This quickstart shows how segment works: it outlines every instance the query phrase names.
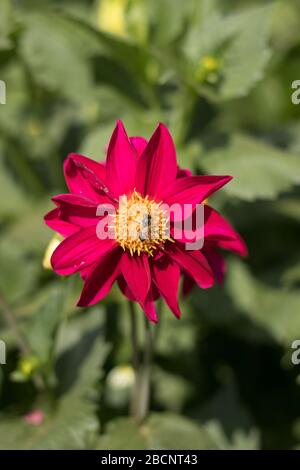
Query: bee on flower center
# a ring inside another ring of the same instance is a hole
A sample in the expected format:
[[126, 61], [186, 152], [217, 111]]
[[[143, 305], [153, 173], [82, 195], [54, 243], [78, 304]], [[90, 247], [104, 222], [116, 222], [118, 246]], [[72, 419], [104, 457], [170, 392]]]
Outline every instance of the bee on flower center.
[[162, 245], [168, 240], [172, 241], [169, 235], [169, 219], [161, 205], [147, 196], [143, 197], [135, 190], [130, 198], [122, 197], [114, 220], [115, 238], [125, 252], [127, 249], [131, 255], [145, 253], [149, 256], [153, 256], [157, 248]]

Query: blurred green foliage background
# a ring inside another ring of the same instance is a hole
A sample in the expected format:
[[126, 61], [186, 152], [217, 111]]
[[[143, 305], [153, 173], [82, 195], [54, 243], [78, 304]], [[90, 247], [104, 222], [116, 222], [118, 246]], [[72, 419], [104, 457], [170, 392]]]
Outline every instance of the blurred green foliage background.
[[[0, 338], [7, 343], [7, 364], [0, 366], [0, 448], [67, 449], [95, 448], [224, 449], [300, 448], [300, 367], [291, 363], [292, 342], [300, 337], [300, 249], [299, 245], [300, 193], [300, 106], [291, 104], [292, 82], [300, 78], [300, 0], [265, 1], [261, 0], [99, 0], [58, 0], [18, 1], [0, 0], [0, 79], [6, 82], [6, 104], [0, 107]], [[51, 208], [50, 196], [65, 191], [61, 164], [69, 152], [77, 152], [102, 161], [116, 118], [122, 118], [130, 135], [150, 136], [159, 120], [166, 123], [175, 139], [180, 165], [200, 173], [233, 175], [235, 180], [209, 202], [225, 214], [248, 242], [250, 254], [246, 261], [228, 256], [228, 270], [224, 287], [196, 291], [181, 303], [184, 317], [179, 322], [163, 307], [159, 325], [154, 328], [155, 350], [151, 382], [152, 393], [151, 414], [141, 430], [127, 417], [128, 399], [132, 378], [128, 307], [116, 288], [106, 301], [87, 311], [75, 309], [82, 282], [75, 278], [62, 279], [42, 267], [43, 254], [52, 236], [41, 218]], [[33, 425], [24, 417], [33, 410], [43, 411], [43, 423]]]

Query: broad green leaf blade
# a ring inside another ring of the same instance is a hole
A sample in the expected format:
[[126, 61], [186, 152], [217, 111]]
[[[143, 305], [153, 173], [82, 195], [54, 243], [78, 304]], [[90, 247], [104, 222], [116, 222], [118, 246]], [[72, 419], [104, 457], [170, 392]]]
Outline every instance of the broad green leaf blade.
[[197, 76], [196, 71], [204, 57], [210, 56], [217, 59], [219, 66], [217, 72], [218, 76], [217, 85], [209, 91], [207, 95], [217, 99], [226, 100], [246, 95], [257, 82], [262, 78], [271, 53], [268, 43], [270, 35], [270, 24], [273, 12], [273, 4], [266, 6], [246, 9], [224, 15], [220, 9], [215, 6], [205, 15], [201, 15], [197, 23], [189, 31], [183, 45], [183, 51], [191, 64], [188, 73], [191, 77], [186, 78], [198, 90], [200, 94], [204, 92], [201, 82], [197, 83]]
[[253, 322], [268, 332], [275, 340], [284, 345], [290, 347], [293, 340], [297, 339], [300, 331], [300, 320], [299, 316], [300, 302], [300, 294], [298, 289], [293, 289], [285, 287], [279, 288], [273, 287], [254, 278], [244, 264], [236, 260], [231, 260], [230, 267], [226, 283], [226, 288], [240, 312], [247, 316]]
[[100, 335], [103, 324], [102, 312], [95, 311], [88, 314], [84, 314], [67, 322], [61, 333], [58, 349], [58, 375], [61, 395], [59, 402], [51, 414], [46, 415], [45, 422], [38, 426], [32, 426], [24, 422], [23, 417], [13, 418], [3, 414], [0, 425], [0, 449], [84, 449], [92, 446], [99, 426], [96, 414], [97, 405], [94, 394], [94, 385], [101, 375], [101, 367], [109, 350]]
[[57, 330], [61, 320], [63, 319], [66, 290], [62, 284], [60, 287], [51, 292], [45, 303], [39, 311], [31, 318], [26, 327], [26, 336], [32, 353], [36, 354], [42, 363], [45, 363], [50, 360], [51, 353], [55, 344], [54, 342]]
[[87, 96], [92, 85], [91, 71], [86, 60], [86, 54], [76, 35], [72, 35], [70, 31], [64, 27], [59, 18], [52, 14], [45, 15], [36, 13], [33, 13], [26, 18], [25, 25], [26, 29], [20, 45], [22, 58], [31, 72], [36, 83], [50, 92], [59, 94], [77, 102], [83, 100]]
[[137, 425], [134, 421], [129, 418], [117, 418], [109, 423], [105, 432], [100, 438], [96, 448], [98, 450], [143, 450], [147, 449], [147, 441], [146, 437], [143, 432]]
[[0, 289], [5, 297], [6, 302], [13, 304], [15, 304], [23, 300], [25, 296], [33, 292], [37, 288], [39, 268], [34, 259], [30, 259], [25, 251], [19, 245], [15, 245], [9, 238], [2, 238], [0, 242], [0, 262], [1, 266], [0, 273]]
[[271, 55], [271, 52], [268, 46], [268, 41], [270, 33], [270, 20], [273, 10], [272, 6], [268, 6], [251, 10], [247, 13], [243, 14], [238, 18], [238, 29], [233, 40], [230, 43], [223, 56], [224, 65], [221, 72], [224, 77], [224, 80], [220, 88], [220, 94], [222, 99], [230, 99], [246, 95], [251, 88], [260, 80], [263, 78], [264, 71]]
[[274, 199], [282, 192], [291, 190], [295, 184], [300, 184], [300, 156], [294, 155], [257, 140], [241, 135], [234, 135], [225, 146], [209, 152], [200, 158], [199, 163], [207, 173], [214, 174], [228, 174], [234, 177], [233, 181], [225, 187], [223, 191], [229, 195], [237, 197], [244, 200], [251, 201], [258, 199]]
[[207, 449], [212, 448], [213, 443], [206, 431], [191, 420], [182, 416], [171, 413], [153, 413], [140, 429], [131, 419], [124, 418], [120, 418], [110, 422], [105, 433], [98, 444], [97, 449], [115, 450], [120, 449], [126, 450], [135, 449], [167, 450], [176, 449], [184, 450], [201, 449]]
[[254, 425], [254, 421], [245, 404], [241, 402], [237, 385], [233, 377], [228, 377], [226, 383], [203, 405], [199, 407], [199, 412], [196, 412], [208, 433], [211, 437], [217, 449], [224, 450], [254, 450], [260, 448], [260, 438], [258, 430]]
[[0, 212], [0, 216], [2, 220], [5, 218], [11, 218], [21, 213], [27, 206], [28, 201], [25, 193], [21, 189], [14, 179], [5, 165], [1, 153], [1, 147], [0, 150]]
[[149, 441], [150, 449], [164, 449], [169, 450], [173, 449], [190, 450], [198, 450], [213, 449], [213, 443], [206, 431], [191, 420], [183, 416], [170, 413], [157, 413], [150, 416], [150, 417], [147, 423], [147, 433]]

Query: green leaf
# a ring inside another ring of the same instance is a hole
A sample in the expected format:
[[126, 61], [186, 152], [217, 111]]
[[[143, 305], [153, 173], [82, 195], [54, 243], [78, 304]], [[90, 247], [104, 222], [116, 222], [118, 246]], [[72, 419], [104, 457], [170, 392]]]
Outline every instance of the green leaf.
[[28, 202], [25, 194], [20, 188], [20, 187], [13, 178], [9, 171], [6, 167], [3, 160], [1, 153], [1, 147], [0, 150], [0, 214], [1, 218], [11, 218], [16, 215], [21, 214], [26, 207]]
[[0, 261], [1, 265], [0, 274], [0, 288], [7, 302], [15, 304], [20, 301], [37, 287], [39, 268], [34, 259], [29, 257], [20, 245], [15, 245], [12, 240], [3, 237], [0, 243]]
[[55, 334], [58, 328], [60, 321], [63, 317], [64, 309], [64, 302], [65, 292], [66, 292], [62, 283], [57, 289], [51, 292], [45, 303], [39, 311], [32, 317], [27, 325], [25, 330], [27, 339], [32, 352], [37, 355], [42, 362], [47, 362], [50, 358], [51, 351], [53, 351]]
[[251, 448], [255, 449], [259, 447], [259, 436], [254, 426], [253, 418], [245, 406], [240, 400], [237, 384], [227, 369], [227, 381], [207, 402], [202, 405], [196, 413], [199, 419], [215, 443], [217, 449], [237, 449], [242, 448], [246, 449]]
[[231, 438], [228, 438], [224, 432], [220, 423], [215, 420], [213, 420], [206, 424], [205, 428], [212, 439], [216, 444], [218, 449], [223, 450], [260, 450], [260, 438], [258, 430], [255, 428], [250, 429], [249, 431], [245, 431], [240, 429], [235, 430]]
[[26, 206], [23, 211], [15, 221], [8, 226], [6, 235], [10, 242], [16, 245], [21, 245], [23, 250], [28, 252], [37, 254], [37, 264], [42, 265], [42, 256], [49, 242], [53, 235], [45, 224], [43, 218], [47, 211], [47, 208], [52, 209], [51, 204], [50, 197], [38, 201], [32, 200], [33, 207]]
[[232, 260], [230, 264], [230, 268], [227, 275], [226, 288], [240, 312], [247, 316], [253, 322], [264, 329], [270, 334], [279, 342], [284, 345], [290, 346], [292, 341], [297, 338], [297, 333], [300, 328], [300, 319], [298, 314], [300, 307], [300, 294], [298, 289], [293, 289], [285, 287], [279, 288], [273, 287], [254, 278], [245, 265], [237, 260]]
[[189, 355], [193, 352], [196, 339], [197, 332], [188, 315], [182, 317], [180, 324], [180, 335], [178, 335], [178, 324], [174, 319], [174, 317], [165, 303], [161, 303], [160, 320], [161, 329], [156, 341], [156, 352], [164, 357], [172, 357], [175, 351], [180, 356]]
[[60, 18], [50, 13], [45, 15], [36, 13], [32, 13], [26, 17], [25, 25], [26, 29], [22, 37], [20, 47], [20, 51], [23, 59], [27, 65], [37, 84], [52, 92], [54, 92], [76, 101], [83, 101], [88, 94], [92, 84], [91, 72], [85, 59], [86, 58], [84, 45], [81, 44], [78, 35], [75, 35], [61, 22]]
[[172, 449], [191, 450], [195, 449], [204, 450], [213, 448], [213, 444], [206, 431], [191, 420], [182, 416], [171, 413], [157, 413], [152, 415], [151, 415], [147, 423], [147, 427], [145, 431], [147, 433], [150, 447], [148, 448], [157, 450], [164, 449], [168, 450]]
[[125, 418], [119, 418], [112, 421], [108, 424], [105, 434], [100, 439], [97, 449], [115, 450], [146, 449], [164, 450], [177, 449], [183, 450], [200, 449], [207, 449], [212, 448], [212, 442], [206, 431], [199, 426], [194, 422], [182, 416], [171, 413], [153, 413], [140, 429], [132, 420]]
[[222, 73], [224, 80], [220, 88], [220, 94], [223, 99], [230, 99], [246, 95], [251, 88], [260, 80], [263, 78], [265, 68], [269, 60], [271, 53], [267, 43], [270, 35], [270, 20], [273, 7], [267, 6], [254, 9], [237, 16], [238, 27], [233, 39], [230, 44], [226, 49], [222, 59], [224, 64], [222, 68]]
[[134, 421], [128, 418], [119, 418], [110, 422], [108, 425], [104, 435], [100, 438], [96, 448], [98, 450], [144, 450], [148, 448], [146, 438], [141, 430]]
[[285, 271], [282, 276], [282, 280], [283, 284], [287, 286], [291, 286], [300, 282], [300, 263], [298, 259], [298, 262], [293, 265], [286, 270]]
[[0, 20], [0, 49], [9, 49], [12, 45], [12, 43], [9, 36], [12, 31], [14, 25], [13, 16], [12, 6], [10, 0], [0, 0], [0, 9], [1, 13]]
[[288, 152], [277, 149], [266, 143], [239, 134], [231, 137], [226, 145], [215, 150], [210, 151], [202, 157], [199, 163], [207, 173], [214, 174], [227, 174], [231, 175], [235, 178], [224, 188], [224, 192], [231, 196], [250, 201], [261, 198], [268, 199], [274, 199], [281, 193], [285, 191], [291, 190], [294, 185], [300, 183], [300, 158]]
[[[96, 307], [84, 313], [81, 312], [77, 317], [71, 318], [65, 322], [60, 329], [55, 350], [56, 362], [56, 369], [60, 394], [65, 394], [74, 387], [73, 393], [77, 394], [83, 392], [91, 386], [95, 381], [95, 372], [99, 368], [98, 364], [103, 364], [109, 350], [109, 346], [104, 339], [104, 322], [105, 318], [103, 308]], [[97, 347], [97, 356], [91, 352]], [[84, 366], [82, 368], [82, 361], [87, 358]], [[96, 379], [101, 375], [99, 370]]]
[[147, 0], [148, 16], [150, 16], [153, 28], [153, 43], [158, 46], [170, 44], [182, 31], [187, 20], [187, 17], [192, 9], [192, 0], [187, 0], [183, 2], [180, 0], [161, 0], [158, 2], [154, 2]]
[[[270, 33], [270, 21], [273, 10], [273, 5], [267, 5], [224, 15], [219, 8], [215, 7], [207, 10], [207, 14], [200, 14], [198, 22], [190, 29], [183, 46], [184, 53], [197, 69], [204, 56], [212, 56], [217, 58], [220, 64], [218, 72], [220, 80], [219, 86], [214, 88], [214, 95], [222, 99], [231, 99], [246, 95], [253, 86], [262, 78], [271, 53], [268, 44]], [[202, 86], [198, 84], [196, 88], [200, 93], [204, 92]]]
[[[5, 415], [1, 416], [0, 431], [0, 449], [84, 449], [92, 446], [98, 429], [98, 420], [96, 416], [96, 403], [94, 397], [94, 385], [101, 375], [101, 368], [108, 352], [107, 347], [99, 335], [103, 324], [101, 312], [94, 311], [69, 321], [61, 333], [61, 337], [57, 352], [59, 354], [58, 363], [61, 396], [58, 406], [51, 414], [46, 416], [44, 423], [38, 426], [32, 426], [24, 422], [22, 417], [12, 419]], [[72, 374], [72, 382], [69, 381]]]
[[183, 409], [184, 405], [188, 400], [192, 394], [193, 389], [189, 381], [178, 375], [169, 373], [163, 370], [164, 369], [156, 368], [153, 375], [154, 389], [154, 398], [164, 409], [169, 410], [175, 412], [179, 412]]
[[74, 17], [66, 15], [63, 18], [61, 14], [60, 17], [69, 29], [77, 30], [81, 37], [85, 37], [89, 45], [93, 47], [93, 54], [104, 55], [115, 60], [124, 66], [124, 68], [133, 74], [135, 76], [146, 80], [146, 66], [148, 61], [151, 56], [145, 49], [139, 46], [128, 39], [119, 37], [109, 33], [95, 29], [86, 22], [80, 20]]

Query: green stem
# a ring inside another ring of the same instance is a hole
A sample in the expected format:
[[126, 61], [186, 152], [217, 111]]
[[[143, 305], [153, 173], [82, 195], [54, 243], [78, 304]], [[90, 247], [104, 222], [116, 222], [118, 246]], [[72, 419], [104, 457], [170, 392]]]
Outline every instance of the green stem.
[[135, 376], [135, 381], [132, 392], [130, 407], [130, 413], [134, 420], [139, 424], [143, 422], [147, 416], [149, 410], [150, 396], [150, 375], [152, 351], [152, 342], [150, 324], [149, 320], [145, 317], [145, 341], [143, 361], [141, 364], [140, 358], [137, 331], [137, 320], [135, 306], [134, 302], [129, 302], [130, 315], [131, 319], [131, 336], [133, 352], [133, 365]]
[[141, 371], [141, 384], [140, 389], [141, 391], [139, 405], [139, 421], [142, 423], [147, 416], [149, 411], [150, 397], [150, 388], [151, 370], [152, 348], [152, 342], [151, 329], [150, 322], [145, 315], [145, 339], [144, 360], [143, 367]]

